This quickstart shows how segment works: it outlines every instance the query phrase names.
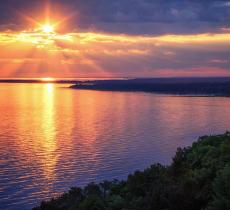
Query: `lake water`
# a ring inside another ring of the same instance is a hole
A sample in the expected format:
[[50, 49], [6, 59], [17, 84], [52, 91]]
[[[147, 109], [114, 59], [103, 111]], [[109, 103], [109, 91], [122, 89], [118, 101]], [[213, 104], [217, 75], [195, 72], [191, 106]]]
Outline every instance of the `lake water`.
[[68, 89], [68, 85], [46, 84], [0, 84], [0, 210], [27, 210], [38, 204], [41, 200], [49, 198], [67, 190], [72, 186], [82, 186], [89, 182], [107, 179], [124, 179], [129, 173], [138, 169], [141, 170], [156, 162], [169, 165], [177, 147], [189, 145], [201, 135], [222, 133], [230, 128], [230, 98], [212, 97], [180, 97], [133, 92], [106, 92]]

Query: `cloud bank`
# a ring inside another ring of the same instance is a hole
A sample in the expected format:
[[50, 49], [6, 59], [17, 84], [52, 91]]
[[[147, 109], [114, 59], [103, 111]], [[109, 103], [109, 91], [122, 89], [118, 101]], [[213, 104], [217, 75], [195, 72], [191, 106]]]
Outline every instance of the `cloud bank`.
[[121, 35], [93, 33], [69, 33], [62, 35], [57, 35], [47, 38], [46, 36], [31, 32], [25, 32], [21, 33], [4, 33], [0, 34], [0, 46], [2, 50], [0, 52], [0, 76], [5, 77], [11, 76], [18, 77], [38, 77], [42, 76], [67, 77], [121, 77], [125, 76], [130, 77], [135, 76], [139, 77], [160, 76], [229, 76], [230, 56], [230, 34], [211, 34], [189, 35], [139, 36], [141, 35]]
[[[111, 1], [107, 0], [42, 0], [38, 1], [24, 0], [8, 0], [0, 4], [0, 77], [45, 77], [49, 76], [58, 77], [121, 77], [126, 76], [130, 77], [171, 76], [230, 76], [230, 1], [222, 0], [122, 0]], [[36, 23], [44, 21], [45, 16], [56, 21], [61, 20], [58, 33], [50, 35], [42, 34], [34, 30]]]
[[19, 13], [39, 16], [43, 14], [44, 9], [48, 3], [50, 6], [50, 10], [53, 15], [60, 13], [67, 16], [72, 13], [71, 24], [70, 29], [87, 30], [92, 29], [105, 32], [132, 34], [183, 34], [215, 32], [219, 32], [224, 29], [230, 27], [230, 1], [222, 0], [162, 0], [118, 0], [114, 1], [106, 0], [55, 0], [51, 1], [43, 0], [39, 1], [23, 0], [8, 0], [0, 4], [0, 21], [3, 28], [18, 28], [23, 27], [23, 19], [20, 18]]

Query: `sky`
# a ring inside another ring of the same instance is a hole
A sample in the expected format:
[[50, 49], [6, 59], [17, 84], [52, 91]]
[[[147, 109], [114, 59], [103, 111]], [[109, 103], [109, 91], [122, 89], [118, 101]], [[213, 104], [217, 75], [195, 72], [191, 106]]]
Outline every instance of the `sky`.
[[23, 77], [171, 77], [230, 76], [230, 1], [223, 0], [104, 0], [8, 0], [0, 4], [0, 78]]

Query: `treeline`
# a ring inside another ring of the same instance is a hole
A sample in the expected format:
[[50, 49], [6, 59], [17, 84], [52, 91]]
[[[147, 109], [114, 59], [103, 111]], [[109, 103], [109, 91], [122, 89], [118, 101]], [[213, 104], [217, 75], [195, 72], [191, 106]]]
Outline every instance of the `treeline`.
[[230, 132], [221, 135], [200, 137], [191, 147], [182, 148], [178, 148], [170, 166], [164, 166], [160, 164], [153, 165], [142, 172], [138, 171], [128, 176], [127, 181], [105, 181], [99, 184], [92, 183], [83, 188], [76, 187], [72, 188], [66, 193], [58, 197], [46, 202], [42, 202], [40, 206], [32, 210], [230, 210]]

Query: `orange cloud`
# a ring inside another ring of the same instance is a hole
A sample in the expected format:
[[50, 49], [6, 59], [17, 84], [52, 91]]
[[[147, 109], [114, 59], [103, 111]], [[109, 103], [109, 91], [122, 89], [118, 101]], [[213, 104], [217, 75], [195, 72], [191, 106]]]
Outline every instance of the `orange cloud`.
[[150, 36], [140, 36], [106, 34], [94, 32], [83, 33], [79, 32], [60, 34], [54, 32], [50, 33], [33, 30], [32, 31], [12, 32], [4, 32], [0, 33], [0, 77], [44, 77], [48, 76], [57, 77], [71, 77], [112, 76], [160, 76], [189, 75], [193, 76], [200, 75], [208, 76], [217, 75], [230, 75], [229, 63], [230, 47], [230, 33], [218, 34], [176, 35]]

